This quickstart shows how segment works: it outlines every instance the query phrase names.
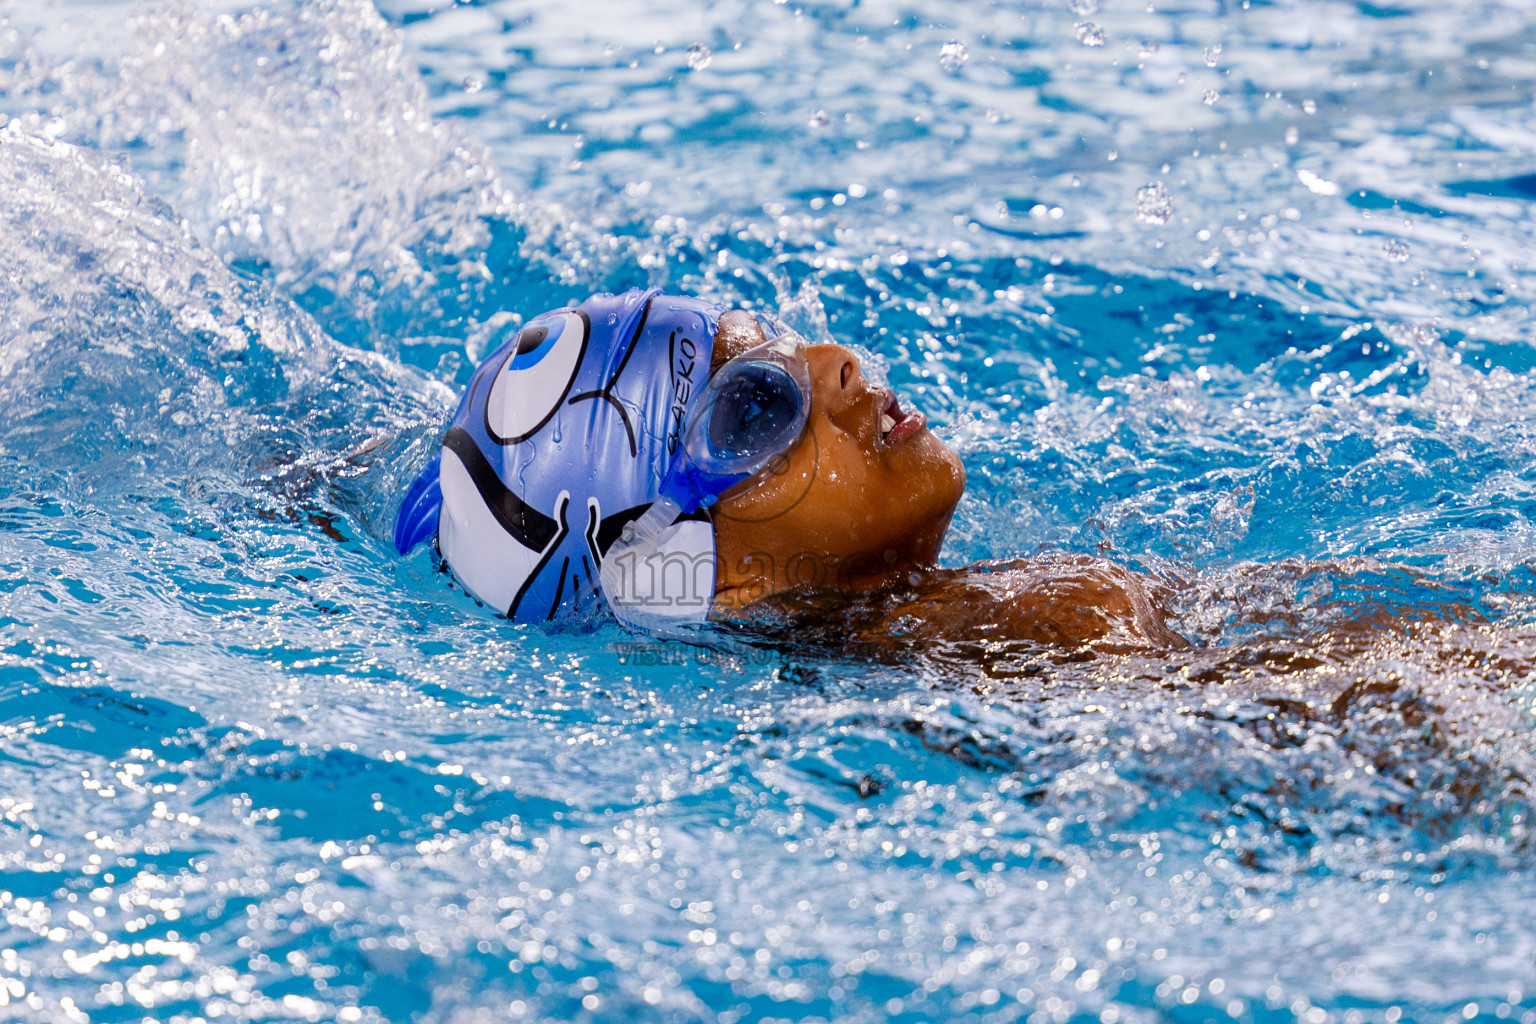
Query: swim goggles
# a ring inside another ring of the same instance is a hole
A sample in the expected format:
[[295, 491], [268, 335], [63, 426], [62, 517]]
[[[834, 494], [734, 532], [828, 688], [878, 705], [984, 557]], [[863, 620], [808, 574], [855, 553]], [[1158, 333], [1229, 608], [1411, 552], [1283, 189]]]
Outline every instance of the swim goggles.
[[811, 392], [804, 338], [788, 330], [726, 362], [712, 377], [677, 432], [673, 460], [661, 483], [657, 500], [638, 518], [625, 526], [618, 540], [605, 553], [600, 568], [600, 584], [616, 616], [628, 624], [654, 630], [657, 624], [646, 613], [644, 602], [629, 604], [614, 600], [614, 595], [634, 593], [624, 577], [660, 553], [664, 533], [681, 515], [714, 505], [724, 493], [757, 475], [798, 441], [808, 420]]

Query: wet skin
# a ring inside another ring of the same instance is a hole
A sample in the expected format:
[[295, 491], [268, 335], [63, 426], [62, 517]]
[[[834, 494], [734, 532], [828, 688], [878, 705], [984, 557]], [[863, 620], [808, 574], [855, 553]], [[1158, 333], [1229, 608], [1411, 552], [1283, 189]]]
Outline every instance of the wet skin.
[[[812, 398], [806, 431], [781, 461], [721, 499], [713, 510], [717, 555], [716, 617], [735, 620], [769, 608], [825, 609], [825, 598], [882, 596], [879, 620], [862, 626], [866, 634], [896, 631], [912, 639], [993, 639], [1135, 648], [1183, 646], [1183, 640], [1167, 629], [1142, 577], [1111, 563], [1081, 555], [978, 564], [960, 569], [935, 568], [943, 537], [966, 482], [959, 457], [928, 430], [922, 413], [899, 406], [891, 392], [865, 379], [856, 355], [838, 344], [807, 346]], [[754, 319], [738, 311], [722, 317], [716, 336], [715, 366], [763, 340]]]

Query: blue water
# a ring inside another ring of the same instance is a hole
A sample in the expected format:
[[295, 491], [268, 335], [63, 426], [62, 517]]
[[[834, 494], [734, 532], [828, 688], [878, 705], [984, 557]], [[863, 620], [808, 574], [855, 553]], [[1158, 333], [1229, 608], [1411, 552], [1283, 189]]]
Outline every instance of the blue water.
[[[157, 4], [0, 2], [0, 312], [0, 1019], [61, 1021], [1307, 1021], [1536, 1020], [1536, 836], [1533, 832], [1536, 482], [1536, 258], [1536, 15], [1523, 0], [879, 2], [380, 2]], [[1158, 577], [1192, 651], [1161, 657], [954, 644], [874, 658], [827, 643], [707, 649], [640, 643], [611, 625], [574, 636], [495, 621], [435, 571], [425, 551], [397, 560], [386, 542], [402, 487], [425, 461], [475, 362], [521, 312], [646, 283], [777, 308], [808, 336], [856, 342], [964, 457], [971, 482], [943, 554], [947, 563], [1063, 550], [1101, 554]]]

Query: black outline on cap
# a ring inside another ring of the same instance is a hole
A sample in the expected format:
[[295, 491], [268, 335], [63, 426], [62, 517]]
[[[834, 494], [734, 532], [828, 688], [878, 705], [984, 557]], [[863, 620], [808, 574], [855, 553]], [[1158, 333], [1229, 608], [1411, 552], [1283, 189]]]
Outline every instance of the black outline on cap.
[[569, 501], [569, 493], [562, 492], [556, 512], [558, 523], [558, 532], [543, 550], [540, 560], [524, 580], [506, 613], [506, 617], [515, 621], [518, 608], [529, 589], [543, 572], [570, 531], [565, 520], [565, 514]]
[[524, 502], [506, 486], [494, 470], [471, 434], [462, 427], [453, 427], [444, 436], [443, 447], [454, 453], [465, 467], [482, 500], [502, 529], [529, 550], [544, 551], [555, 537], [566, 531], [563, 524]]
[[566, 405], [574, 405], [583, 400], [603, 399], [609, 403], [619, 414], [627, 432], [632, 458], [638, 458], [638, 447], [636, 434], [627, 410], [612, 393], [630, 358], [638, 346], [638, 342], [646, 326], [652, 302], [659, 296], [652, 296], [646, 303], [639, 321], [631, 337], [623, 358], [605, 386], [598, 390], [580, 393], [569, 398]]
[[[491, 425], [489, 415], [490, 391], [487, 392], [483, 416], [487, 433], [493, 441], [503, 446], [519, 443], [539, 433], [561, 407], [583, 365], [591, 334], [591, 322], [587, 313], [579, 308], [558, 311], [557, 315], [564, 316], [573, 313], [579, 316], [583, 323], [583, 335], [580, 349], [571, 374], [558, 398], [551, 405], [545, 416], [530, 430], [511, 438], [502, 438]], [[511, 344], [507, 355], [487, 378], [492, 382], [489, 389], [494, 390], [494, 380], [519, 353], [517, 344]], [[556, 339], [557, 345], [561, 339]]]

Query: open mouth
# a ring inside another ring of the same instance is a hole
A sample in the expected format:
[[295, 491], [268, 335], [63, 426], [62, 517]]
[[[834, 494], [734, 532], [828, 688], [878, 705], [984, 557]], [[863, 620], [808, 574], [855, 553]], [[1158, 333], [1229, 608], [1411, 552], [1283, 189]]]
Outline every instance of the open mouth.
[[888, 401], [880, 413], [878, 425], [878, 438], [883, 445], [897, 443], [915, 434], [926, 426], [926, 418], [922, 413], [915, 410], [907, 411], [902, 410], [895, 396], [890, 394]]

